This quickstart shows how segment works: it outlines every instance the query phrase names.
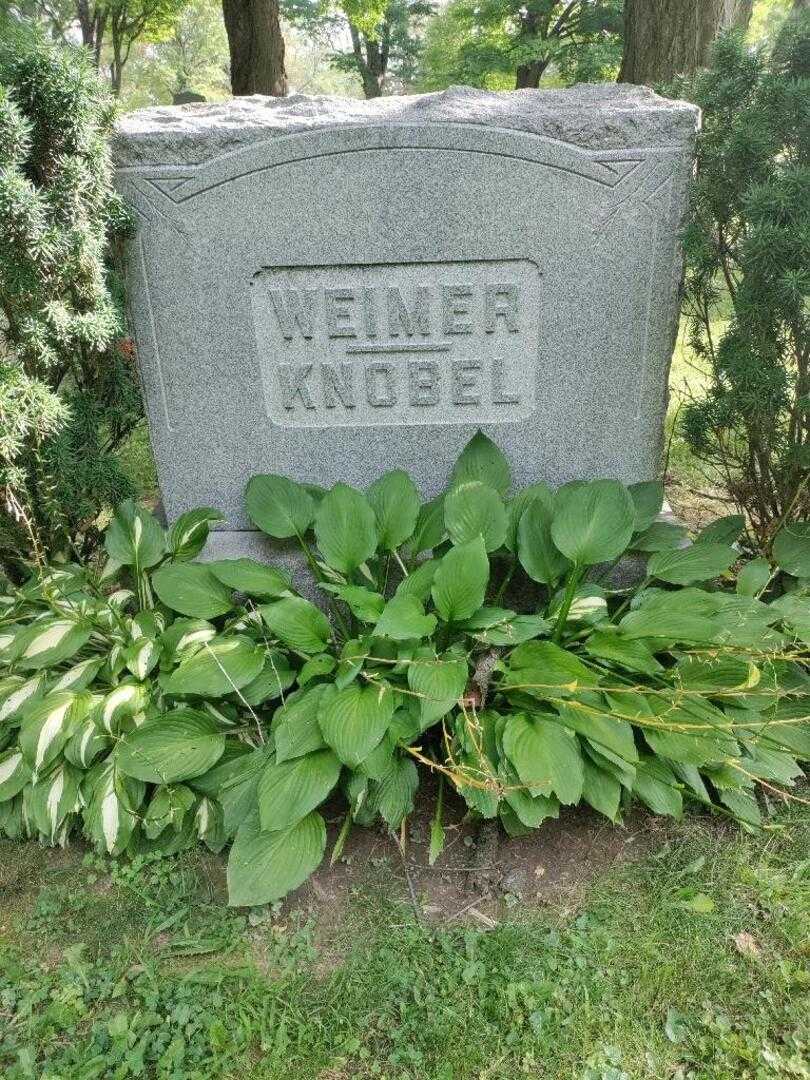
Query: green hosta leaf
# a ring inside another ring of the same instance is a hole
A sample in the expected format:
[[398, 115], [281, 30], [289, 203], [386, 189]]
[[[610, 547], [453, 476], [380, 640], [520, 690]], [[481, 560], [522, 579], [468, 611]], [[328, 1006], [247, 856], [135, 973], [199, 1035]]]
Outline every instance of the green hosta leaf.
[[[755, 597], [767, 587], [773, 573], [770, 563], [765, 558], [759, 558], [746, 563], [739, 572], [736, 584], [736, 591], [740, 596]], [[807, 615], [810, 622], [810, 608]]]
[[507, 803], [522, 825], [529, 829], [538, 828], [544, 820], [559, 818], [560, 803], [554, 796], [532, 795], [524, 789], [515, 787], [506, 791], [504, 797]]
[[410, 759], [398, 755], [394, 757], [392, 766], [380, 782], [374, 796], [374, 805], [391, 830], [399, 829], [403, 821], [413, 810], [415, 793], [419, 784], [419, 777], [415, 766]]
[[264, 654], [264, 664], [258, 675], [241, 689], [240, 697], [251, 706], [258, 706], [278, 697], [295, 682], [296, 672], [289, 666], [286, 654], [280, 650], [273, 649]]
[[584, 772], [583, 799], [593, 808], [615, 822], [618, 821], [622, 786], [617, 779], [605, 770], [600, 768], [586, 757], [583, 761]]
[[[704, 736], [698, 732], [671, 730], [664, 728], [655, 728], [644, 726], [643, 731], [644, 737], [651, 750], [661, 757], [688, 764], [703, 766], [722, 762], [730, 755], [725, 742], [714, 738]], [[733, 739], [729, 739], [733, 747], [732, 754], [737, 749]], [[693, 718], [692, 723], [698, 724], [697, 718]]]
[[505, 800], [499, 803], [498, 812], [498, 816], [507, 835], [512, 838], [519, 838], [528, 834], [532, 831], [531, 828], [523, 824], [520, 819], [510, 805]]
[[648, 561], [647, 572], [650, 578], [657, 578], [672, 584], [687, 585], [708, 580], [717, 577], [727, 571], [737, 558], [736, 552], [731, 547], [706, 541], [686, 548], [659, 552], [653, 554]]
[[516, 613], [509, 609], [485, 605], [476, 612], [468, 619], [459, 624], [459, 628], [469, 632], [484, 630], [506, 623], [510, 619], [514, 618]]
[[630, 551], [651, 552], [674, 549], [683, 547], [687, 536], [686, 528], [667, 521], [656, 521], [641, 533], [633, 537], [629, 546]]
[[116, 752], [116, 764], [123, 774], [151, 783], [170, 783], [188, 779], [200, 775], [212, 767], [222, 755], [225, 747], [225, 737], [213, 717], [188, 709], [178, 709], [146, 723], [130, 732], [119, 742]]
[[324, 740], [332, 748], [343, 763], [351, 767], [359, 765], [381, 740], [389, 725], [394, 712], [394, 695], [388, 687], [370, 685], [365, 687], [354, 684], [325, 697], [320, 704], [318, 720]]
[[273, 730], [276, 753], [276, 762], [281, 763], [321, 749], [326, 746], [318, 721], [319, 711], [324, 700], [335, 693], [334, 687], [328, 684], [319, 684], [304, 690], [298, 691], [288, 697], [284, 705], [275, 712], [273, 719]]
[[81, 772], [65, 762], [61, 762], [44, 776], [35, 781], [31, 786], [27, 806], [28, 816], [41, 834], [51, 843], [55, 843], [67, 816], [76, 810]]
[[729, 546], [738, 541], [745, 528], [745, 519], [740, 515], [729, 515], [714, 521], [700, 531], [695, 538], [695, 544], [710, 543], [720, 545]]
[[407, 473], [401, 470], [395, 470], [387, 473], [369, 487], [366, 496], [375, 514], [379, 539], [379, 545], [382, 550], [393, 551], [411, 537], [415, 530], [420, 508], [420, 495]]
[[362, 670], [365, 661], [370, 654], [371, 637], [366, 637], [358, 639], [351, 639], [345, 642], [341, 650], [339, 663], [336, 670], [334, 684], [339, 689], [343, 689], [356, 679]]
[[378, 540], [375, 512], [363, 494], [344, 484], [336, 484], [322, 499], [315, 516], [315, 532], [319, 550], [327, 563], [334, 569], [346, 575], [351, 574], [376, 551]]
[[693, 656], [683, 657], [670, 672], [677, 684], [687, 689], [704, 691], [752, 689], [760, 682], [760, 671], [750, 660], [722, 655], [705, 659]]
[[601, 753], [611, 752], [622, 762], [633, 763], [639, 760], [631, 724], [607, 710], [600, 712], [593, 706], [587, 706], [575, 701], [558, 705], [560, 722], [587, 739]]
[[756, 831], [762, 825], [761, 812], [754, 796], [743, 791], [727, 789], [721, 789], [718, 794], [721, 803], [729, 809], [737, 821]]
[[21, 793], [13, 799], [0, 803], [0, 835], [13, 840], [21, 839], [26, 833], [26, 825], [23, 807], [24, 793]]
[[500, 449], [480, 430], [466, 445], [454, 466], [450, 481], [450, 487], [454, 488], [471, 481], [479, 481], [487, 485], [504, 497], [511, 486], [511, 474], [508, 462]]
[[18, 678], [10, 687], [0, 706], [0, 723], [10, 722], [19, 718], [26, 706], [32, 703], [44, 694], [46, 677], [45, 672], [40, 672], [26, 679]]
[[772, 550], [773, 558], [781, 569], [796, 577], [803, 578], [810, 578], [810, 522], [793, 522], [782, 527], [775, 537]]
[[261, 531], [277, 539], [285, 539], [304, 536], [312, 523], [315, 512], [315, 504], [311, 495], [303, 486], [285, 477], [273, 475], [259, 475], [251, 478], [246, 488], [245, 503], [248, 516]]
[[160, 658], [161, 649], [157, 642], [148, 638], [141, 638], [128, 647], [124, 654], [127, 669], [138, 679], [143, 681], [157, 664]]
[[431, 594], [431, 589], [436, 570], [440, 561], [436, 559], [430, 559], [420, 564], [407, 575], [399, 584], [396, 590], [396, 595], [405, 595], [412, 596], [424, 603], [428, 600]]
[[452, 543], [457, 546], [463, 545], [481, 536], [487, 551], [493, 551], [503, 546], [507, 531], [507, 515], [505, 507], [497, 491], [478, 480], [458, 485], [446, 496], [444, 504], [445, 524]]
[[313, 604], [301, 597], [290, 597], [264, 605], [260, 609], [262, 617], [274, 635], [292, 649], [309, 654], [323, 653], [329, 641], [331, 634], [331, 627], [323, 612]]
[[330, 674], [337, 667], [337, 662], [334, 657], [326, 653], [322, 653], [313, 657], [303, 664], [298, 674], [297, 679], [299, 686], [303, 687], [314, 679], [323, 676]]
[[633, 529], [635, 533], [643, 532], [651, 526], [661, 512], [664, 500], [664, 486], [662, 481], [647, 481], [630, 485], [629, 490], [635, 510]]
[[385, 603], [384, 597], [379, 593], [363, 586], [349, 585], [337, 585], [325, 584], [320, 587], [337, 597], [347, 605], [354, 616], [362, 622], [375, 623], [381, 613]]
[[619, 625], [622, 635], [628, 638], [642, 638], [647, 637], [697, 643], [712, 642], [719, 630], [716, 606], [709, 602], [709, 594], [696, 589], [686, 589], [674, 592], [660, 592], [656, 590], [645, 593], [641, 604], [623, 617]]
[[663, 762], [650, 755], [644, 755], [640, 760], [633, 785], [633, 791], [654, 813], [678, 818], [682, 817], [683, 801], [677, 778], [670, 768]]
[[263, 598], [274, 598], [289, 594], [292, 588], [290, 576], [284, 571], [249, 558], [239, 558], [226, 560], [212, 561], [205, 564], [218, 580], [230, 589], [246, 594]]
[[288, 829], [270, 832], [261, 832], [257, 815], [247, 821], [239, 828], [230, 853], [227, 873], [230, 906], [255, 906], [278, 900], [303, 883], [322, 861], [326, 843], [326, 830], [322, 817], [314, 812]]
[[105, 535], [105, 547], [111, 558], [120, 565], [131, 566], [136, 575], [158, 563], [163, 557], [166, 551], [166, 541], [164, 532], [154, 516], [147, 510], [128, 500], [119, 506]]
[[140, 782], [121, 775], [112, 760], [108, 759], [93, 768], [82, 786], [87, 805], [84, 815], [85, 828], [92, 839], [109, 855], [118, 855], [127, 847], [138, 820], [137, 812], [144, 796], [144, 785]]
[[624, 486], [615, 480], [596, 480], [557, 494], [551, 532], [554, 543], [558, 550], [577, 566], [584, 567], [615, 560], [628, 548], [634, 529], [636, 509], [630, 494]]
[[201, 507], [190, 511], [181, 515], [170, 528], [167, 535], [168, 550], [175, 560], [190, 560], [196, 557], [204, 548], [208, 538], [211, 524], [225, 519], [221, 512], [213, 508]]
[[149, 702], [149, 692], [145, 684], [130, 680], [121, 683], [105, 695], [97, 711], [98, 725], [106, 734], [118, 735], [124, 727], [133, 725], [127, 723], [140, 717]]
[[182, 828], [185, 817], [196, 803], [196, 797], [193, 791], [184, 784], [161, 786], [156, 790], [148, 806], [143, 819], [143, 828], [147, 839], [156, 839], [166, 828], [171, 827], [178, 831]]
[[268, 765], [260, 778], [257, 791], [260, 822], [263, 831], [283, 830], [295, 824], [323, 802], [338, 782], [342, 766], [340, 761], [331, 750], [324, 749], [280, 763], [275, 762]]
[[374, 631], [375, 636], [385, 637], [401, 641], [429, 636], [435, 628], [437, 621], [434, 615], [425, 615], [422, 603], [414, 597], [406, 595], [398, 595], [388, 601], [377, 622]]
[[159, 598], [167, 607], [184, 615], [204, 619], [210, 619], [227, 613], [233, 608], [231, 592], [204, 564], [190, 563], [170, 563], [160, 568], [152, 577], [152, 583]]
[[540, 715], [529, 717], [522, 714], [513, 714], [507, 721], [503, 736], [504, 751], [516, 770], [521, 781], [534, 794], [547, 795], [554, 794], [563, 805], [575, 804], [581, 799], [584, 780], [582, 756], [576, 738], [568, 733], [561, 725]]
[[597, 630], [584, 641], [585, 652], [596, 658], [607, 660], [630, 671], [651, 675], [655, 675], [665, 670], [642, 640], [633, 640], [620, 636], [617, 632], [606, 630]]
[[542, 699], [564, 697], [581, 689], [598, 686], [599, 677], [573, 654], [551, 642], [530, 641], [517, 647], [511, 654], [508, 667], [504, 674], [503, 686], [505, 690], [519, 690], [534, 697]]
[[517, 548], [519, 561], [530, 578], [542, 584], [553, 584], [569, 569], [570, 564], [552, 542], [551, 527], [553, 519], [553, 506], [549, 500], [539, 498], [532, 501], [521, 517], [517, 532]]
[[483, 539], [479, 537], [468, 543], [452, 548], [441, 560], [436, 570], [432, 587], [432, 597], [438, 613], [445, 622], [459, 622], [471, 617], [483, 604], [489, 577], [489, 563]]
[[549, 486], [542, 481], [528, 486], [508, 502], [507, 507], [508, 524], [505, 545], [513, 554], [518, 552], [518, 532], [521, 518], [530, 505], [537, 500], [545, 504], [551, 513], [554, 499], [553, 493]]
[[21, 750], [15, 747], [0, 753], [0, 803], [4, 802], [13, 798], [22, 790], [31, 777], [31, 770], [24, 758]]
[[91, 627], [72, 619], [56, 618], [36, 622], [17, 634], [14, 641], [7, 654], [7, 658], [19, 668], [25, 670], [36, 670], [54, 666], [74, 656], [88, 641], [91, 635]]
[[19, 744], [27, 763], [34, 773], [39, 773], [53, 761], [61, 752], [76, 726], [84, 719], [93, 702], [92, 695], [86, 693], [61, 692], [49, 695], [29, 705], [25, 711], [19, 737]]
[[219, 697], [239, 690], [257, 678], [264, 665], [264, 650], [247, 638], [236, 635], [220, 637], [205, 645], [202, 650], [180, 664], [165, 683], [164, 688], [167, 693], [178, 695], [198, 695], [208, 697]]
[[421, 725], [423, 731], [451, 710], [462, 696], [466, 688], [468, 677], [467, 663], [465, 659], [446, 654], [439, 657], [429, 654], [414, 659], [407, 667], [408, 688], [416, 695], [420, 703]]
[[441, 544], [445, 536], [444, 513], [444, 495], [440, 495], [421, 506], [415, 529], [410, 541], [409, 546], [415, 556], [425, 551], [434, 549]]
[[264, 768], [272, 756], [272, 749], [268, 744], [233, 759], [226, 760], [225, 755], [213, 769], [199, 777], [189, 780], [189, 786], [209, 797], [215, 797], [223, 808], [223, 828], [227, 837], [233, 836], [243, 821], [255, 811], [257, 785]]
[[544, 635], [550, 631], [550, 624], [540, 615], [515, 615], [506, 621], [483, 631], [475, 634], [476, 639], [483, 643], [496, 646], [514, 646]]

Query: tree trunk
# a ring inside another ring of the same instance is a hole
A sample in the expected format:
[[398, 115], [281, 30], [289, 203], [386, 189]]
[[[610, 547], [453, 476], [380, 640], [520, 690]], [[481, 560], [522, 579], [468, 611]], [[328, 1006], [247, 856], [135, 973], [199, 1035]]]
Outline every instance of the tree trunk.
[[100, 63], [100, 56], [106, 25], [108, 8], [104, 6], [101, 10], [95, 7], [91, 8], [88, 0], [78, 0], [76, 7], [77, 18], [79, 22], [83, 45], [91, 51], [95, 67], [98, 68]]
[[274, 96], [285, 96], [287, 92], [287, 80], [284, 62], [284, 42], [279, 23], [278, 0], [223, 0], [223, 16], [229, 44], [232, 93], [236, 96], [263, 94]]
[[538, 89], [540, 80], [549, 62], [546, 58], [519, 65], [516, 71], [515, 89], [531, 88]]
[[624, 0], [624, 54], [618, 81], [650, 85], [669, 81], [677, 74], [691, 74], [706, 65], [712, 43], [721, 31], [732, 28], [746, 29], [751, 16], [754, 0]]
[[361, 81], [365, 99], [370, 99], [382, 96], [387, 72], [390, 43], [390, 28], [387, 23], [383, 26], [382, 41], [371, 39], [362, 34], [353, 24], [349, 23], [349, 28], [354, 58]]

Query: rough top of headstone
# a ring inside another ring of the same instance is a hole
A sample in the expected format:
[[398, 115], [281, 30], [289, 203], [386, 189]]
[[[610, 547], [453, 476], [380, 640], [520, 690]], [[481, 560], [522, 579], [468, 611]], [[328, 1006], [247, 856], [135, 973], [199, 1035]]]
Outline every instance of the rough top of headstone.
[[582, 84], [572, 89], [489, 92], [466, 87], [452, 87], [442, 92], [411, 96], [390, 96], [367, 101], [329, 96], [276, 98], [259, 95], [235, 98], [226, 102], [157, 107], [135, 111], [121, 118], [113, 145], [116, 166], [197, 164], [255, 141], [305, 131], [344, 126], [459, 123], [485, 125], [545, 136], [589, 150], [676, 146], [692, 140], [700, 111], [689, 103], [661, 97], [648, 88], [625, 84]]

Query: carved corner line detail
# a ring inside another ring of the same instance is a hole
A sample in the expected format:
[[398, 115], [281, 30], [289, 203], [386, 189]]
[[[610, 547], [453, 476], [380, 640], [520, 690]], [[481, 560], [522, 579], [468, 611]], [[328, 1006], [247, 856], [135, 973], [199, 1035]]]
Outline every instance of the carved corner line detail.
[[155, 317], [152, 302], [145, 248], [142, 237], [136, 239], [138, 255], [138, 271], [141, 283], [144, 307], [147, 315], [151, 351], [154, 370], [164, 416], [166, 431], [173, 433], [174, 429], [171, 421], [168, 404], [168, 398], [162, 364]]

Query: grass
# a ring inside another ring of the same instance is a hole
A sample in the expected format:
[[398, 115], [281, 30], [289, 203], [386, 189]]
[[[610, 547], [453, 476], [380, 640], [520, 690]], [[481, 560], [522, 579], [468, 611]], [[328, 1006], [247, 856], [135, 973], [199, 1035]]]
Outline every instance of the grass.
[[769, 836], [752, 838], [706, 818], [692, 818], [639, 862], [618, 864], [584, 890], [541, 909], [526, 900], [503, 908], [503, 920], [493, 930], [419, 923], [389, 872], [370, 866], [360, 872], [343, 911], [306, 905], [305, 891], [291, 911], [235, 913], [222, 906], [220, 861], [194, 853], [159, 863], [113, 864], [72, 852], [45, 852], [30, 845], [0, 844], [0, 886], [6, 886], [0, 929], [0, 1073], [7, 1080], [86, 1080], [97, 1077], [170, 1077], [174, 1080], [367, 1080], [763, 1080], [810, 1077], [810, 825], [805, 809], [783, 810]]

